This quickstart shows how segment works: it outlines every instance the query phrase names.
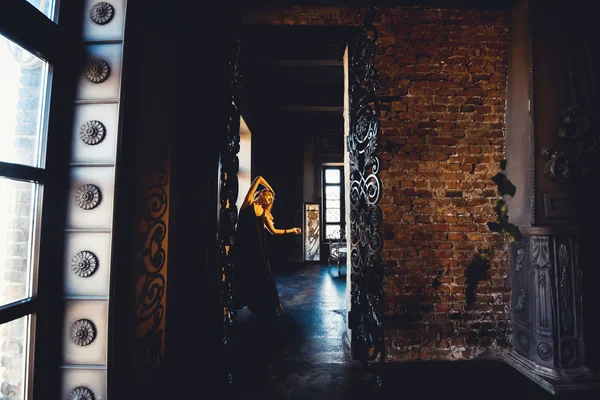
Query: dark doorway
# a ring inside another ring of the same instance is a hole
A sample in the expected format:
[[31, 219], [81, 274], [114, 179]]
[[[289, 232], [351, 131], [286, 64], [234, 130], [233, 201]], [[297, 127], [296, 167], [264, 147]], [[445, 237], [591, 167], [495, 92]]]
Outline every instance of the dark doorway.
[[[343, 364], [350, 360], [345, 348], [347, 288], [347, 273], [345, 265], [332, 264], [329, 255], [328, 223], [336, 212], [325, 213], [336, 204], [326, 202], [326, 192], [338, 190], [336, 225], [343, 230], [345, 223], [344, 190], [344, 55], [347, 45], [356, 33], [356, 28], [279, 26], [244, 26], [241, 31], [240, 74], [240, 112], [251, 140], [250, 172], [246, 179], [250, 180], [258, 175], [264, 176], [277, 192], [272, 213], [277, 228], [302, 227], [303, 235], [268, 236], [268, 246], [271, 266], [285, 314], [276, 321], [261, 322], [245, 308], [239, 311], [236, 331], [239, 348], [237, 368], [237, 383], [243, 387], [257, 389], [282, 385], [289, 379], [297, 380], [303, 366], [312, 368], [317, 365]], [[304, 207], [306, 203], [320, 204], [321, 238], [319, 259], [307, 263], [303, 253], [304, 223]], [[325, 184], [325, 170], [338, 171], [340, 184]], [[240, 189], [250, 183], [241, 180]], [[246, 194], [240, 190], [240, 198]]]

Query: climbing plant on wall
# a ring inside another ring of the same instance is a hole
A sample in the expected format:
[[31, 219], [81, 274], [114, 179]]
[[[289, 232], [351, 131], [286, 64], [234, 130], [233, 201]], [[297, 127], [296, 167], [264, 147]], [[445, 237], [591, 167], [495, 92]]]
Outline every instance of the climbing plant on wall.
[[[491, 267], [491, 261], [493, 253], [491, 248], [479, 250], [465, 270], [466, 281], [465, 284], [465, 302], [474, 302], [476, 298], [476, 288], [479, 282], [488, 279], [491, 281], [488, 272]], [[495, 202], [493, 209], [497, 216], [496, 221], [488, 222], [487, 225], [490, 231], [499, 233], [503, 235], [511, 242], [519, 240], [521, 236], [519, 227], [509, 222], [508, 209], [508, 205], [502, 198], [498, 198]], [[491, 180], [496, 183], [498, 192], [500, 196], [509, 196], [512, 198], [516, 193], [516, 187], [508, 178], [504, 173], [507, 165], [507, 161], [503, 159], [500, 163], [500, 172], [493, 176]]]

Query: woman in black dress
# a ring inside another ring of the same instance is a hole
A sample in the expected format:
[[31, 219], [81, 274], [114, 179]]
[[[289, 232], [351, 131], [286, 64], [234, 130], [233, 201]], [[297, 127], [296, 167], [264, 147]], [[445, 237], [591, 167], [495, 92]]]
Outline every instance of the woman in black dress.
[[[301, 228], [278, 229], [274, 227], [271, 211], [275, 197], [275, 192], [266, 180], [261, 176], [257, 176], [252, 183], [240, 209], [237, 226], [235, 257], [236, 263], [236, 271], [234, 280], [236, 308], [240, 309], [245, 306], [254, 314], [264, 316], [282, 315], [283, 311], [279, 298], [275, 282], [270, 268], [267, 247], [266, 230], [275, 235], [292, 234], [301, 234]], [[260, 185], [264, 186], [263, 190], [257, 191]]]

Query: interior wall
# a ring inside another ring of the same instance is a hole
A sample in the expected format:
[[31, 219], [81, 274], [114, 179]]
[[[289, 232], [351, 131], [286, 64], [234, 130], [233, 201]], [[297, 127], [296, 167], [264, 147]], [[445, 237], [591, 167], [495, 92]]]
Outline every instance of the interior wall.
[[518, 189], [513, 197], [506, 196], [506, 200], [509, 207], [509, 221], [519, 226], [529, 226], [532, 222], [531, 192], [533, 185], [533, 166], [531, 161], [532, 147], [530, 124], [529, 87], [530, 81], [530, 67], [531, 63], [530, 50], [531, 46], [527, 6], [527, 0], [520, 0], [512, 9], [510, 15], [510, 28], [508, 76], [508, 94], [506, 112], [506, 145], [505, 149], [507, 162], [506, 175]]
[[[417, 8], [379, 8], [374, 23], [379, 32], [378, 51], [375, 59], [382, 95], [404, 95], [402, 101], [384, 105], [381, 120], [380, 158], [383, 193], [380, 203], [383, 213], [384, 248], [381, 253], [385, 268], [385, 303], [387, 355], [390, 360], [473, 358], [485, 350], [507, 346], [510, 329], [507, 240], [488, 230], [486, 223], [494, 220], [493, 204], [498, 195], [491, 177], [499, 171], [499, 162], [503, 158], [508, 38], [507, 16], [505, 12]], [[278, 8], [248, 9], [243, 12], [244, 23], [360, 26], [364, 20], [360, 9], [351, 7], [300, 7]], [[467, 304], [465, 300], [465, 271], [479, 249], [493, 248], [492, 267], [489, 272], [490, 280], [479, 285], [475, 302]]]
[[236, 205], [238, 210], [240, 210], [241, 205], [251, 185], [253, 178], [251, 167], [252, 167], [251, 161], [252, 153], [252, 136], [251, 131], [244, 119], [241, 115], [240, 128], [240, 150], [238, 154], [239, 163], [238, 180], [239, 187], [238, 198]]

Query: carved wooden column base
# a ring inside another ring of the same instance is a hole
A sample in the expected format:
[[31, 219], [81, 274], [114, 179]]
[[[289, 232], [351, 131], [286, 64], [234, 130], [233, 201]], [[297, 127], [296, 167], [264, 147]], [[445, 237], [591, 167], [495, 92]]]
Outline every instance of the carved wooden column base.
[[600, 381], [585, 365], [581, 284], [583, 277], [583, 266], [579, 266], [579, 230], [575, 227], [529, 227], [521, 228], [522, 239], [511, 245], [512, 311], [512, 337], [513, 349], [505, 356], [508, 363], [549, 392], [554, 394], [600, 388]]
[[505, 355], [504, 359], [507, 363], [551, 394], [560, 395], [569, 392], [577, 392], [600, 389], [600, 381], [586, 366], [562, 370], [551, 368], [541, 366], [519, 354], [513, 348]]

